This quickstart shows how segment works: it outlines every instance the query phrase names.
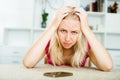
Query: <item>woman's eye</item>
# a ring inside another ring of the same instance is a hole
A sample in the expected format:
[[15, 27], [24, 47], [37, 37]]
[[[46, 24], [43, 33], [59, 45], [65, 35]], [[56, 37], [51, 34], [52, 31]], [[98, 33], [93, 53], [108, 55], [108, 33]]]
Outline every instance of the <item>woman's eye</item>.
[[65, 30], [61, 30], [61, 32], [67, 32]]
[[76, 31], [72, 31], [72, 34], [77, 34], [77, 32]]

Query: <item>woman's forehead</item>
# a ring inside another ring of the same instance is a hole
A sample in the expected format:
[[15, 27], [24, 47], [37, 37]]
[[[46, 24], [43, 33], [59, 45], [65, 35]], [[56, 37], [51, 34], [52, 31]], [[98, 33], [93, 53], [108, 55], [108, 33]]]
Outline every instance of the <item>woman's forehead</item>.
[[71, 19], [67, 20], [69, 19], [64, 19], [61, 23], [59, 27], [60, 28], [68, 29], [79, 30], [80, 28], [80, 21], [75, 20]]

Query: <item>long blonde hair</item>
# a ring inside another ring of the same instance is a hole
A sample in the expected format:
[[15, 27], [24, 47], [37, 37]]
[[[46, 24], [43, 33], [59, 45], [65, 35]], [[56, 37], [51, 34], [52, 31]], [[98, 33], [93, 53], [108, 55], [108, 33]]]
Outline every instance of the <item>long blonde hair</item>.
[[[74, 54], [71, 60], [70, 66], [71, 65], [73, 67], [79, 67], [87, 51], [87, 41], [84, 34], [81, 34], [78, 39], [75, 45], [74, 46]], [[56, 65], [56, 64], [59, 65], [63, 64], [64, 60], [63, 62], [63, 51], [62, 46], [60, 42], [57, 34], [57, 29], [56, 31], [52, 37], [50, 41], [50, 46], [49, 51], [51, 58], [53, 64]], [[70, 19], [79, 20], [80, 22], [80, 17], [79, 19], [78, 15], [74, 14], [77, 12], [74, 11], [74, 7], [68, 7], [72, 10], [71, 11], [64, 19]]]

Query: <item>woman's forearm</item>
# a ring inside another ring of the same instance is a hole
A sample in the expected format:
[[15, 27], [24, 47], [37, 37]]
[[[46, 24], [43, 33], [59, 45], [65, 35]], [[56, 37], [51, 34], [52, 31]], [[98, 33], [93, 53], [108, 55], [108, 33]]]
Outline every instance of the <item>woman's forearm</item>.
[[89, 54], [92, 61], [97, 67], [103, 70], [107, 70], [109, 67], [109, 69], [112, 68], [113, 65], [111, 57], [109, 53], [101, 43], [96, 37], [95, 35], [90, 29], [88, 22], [88, 16], [86, 12], [81, 8], [77, 8], [74, 10], [78, 12], [79, 13], [75, 13], [80, 17], [81, 23], [81, 29], [83, 33], [86, 37], [91, 47], [90, 52], [90, 54]]
[[94, 61], [98, 63], [95, 65], [99, 66], [99, 68], [103, 69], [107, 68], [111, 68], [113, 65], [111, 57], [109, 53], [106, 49], [96, 37], [94, 33], [89, 29], [91, 28], [88, 28], [83, 31], [91, 47], [92, 53], [93, 51], [92, 55], [94, 55], [96, 61]]
[[27, 53], [27, 55], [25, 57], [23, 62], [26, 67], [34, 67], [39, 61], [40, 60], [44, 57], [45, 53], [44, 52], [46, 46], [52, 35], [54, 34], [55, 30], [53, 26], [54, 26], [56, 25], [52, 25], [48, 28], [46, 28], [48, 29], [44, 31], [40, 37], [33, 45], [29, 50]]

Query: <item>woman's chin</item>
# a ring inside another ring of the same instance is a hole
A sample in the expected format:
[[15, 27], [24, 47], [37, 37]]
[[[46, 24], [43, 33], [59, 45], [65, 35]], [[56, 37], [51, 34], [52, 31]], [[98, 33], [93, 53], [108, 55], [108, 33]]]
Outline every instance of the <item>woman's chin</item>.
[[70, 49], [72, 47], [70, 46], [63, 46], [64, 49]]

